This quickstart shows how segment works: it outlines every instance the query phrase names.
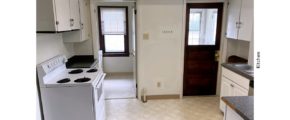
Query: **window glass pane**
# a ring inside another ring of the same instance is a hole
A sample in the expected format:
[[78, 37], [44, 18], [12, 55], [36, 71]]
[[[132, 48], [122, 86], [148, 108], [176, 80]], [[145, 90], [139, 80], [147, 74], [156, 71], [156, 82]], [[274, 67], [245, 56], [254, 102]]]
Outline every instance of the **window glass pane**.
[[191, 45], [198, 44], [198, 42], [200, 38], [200, 29], [201, 17], [201, 13], [197, 12], [193, 12], [195, 13], [190, 13], [189, 29], [189, 34], [188, 38], [189, 38], [188, 42], [190, 42], [187, 44]]
[[126, 34], [126, 9], [124, 8], [101, 8], [101, 16], [102, 32], [103, 36], [105, 34]]
[[104, 41], [105, 45], [105, 52], [125, 52], [124, 41], [124, 35], [104, 35], [105, 39]]
[[216, 30], [217, 22], [217, 9], [190, 9], [189, 22], [188, 44], [189, 45], [215, 45]]

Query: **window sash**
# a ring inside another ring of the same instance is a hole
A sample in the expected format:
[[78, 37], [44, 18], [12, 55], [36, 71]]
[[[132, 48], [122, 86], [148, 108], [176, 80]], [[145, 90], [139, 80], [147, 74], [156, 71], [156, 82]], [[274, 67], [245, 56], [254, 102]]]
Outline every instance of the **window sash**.
[[101, 31], [102, 35], [126, 35], [126, 9], [124, 8], [101, 8]]
[[125, 52], [125, 35], [104, 35], [105, 53], [106, 52]]

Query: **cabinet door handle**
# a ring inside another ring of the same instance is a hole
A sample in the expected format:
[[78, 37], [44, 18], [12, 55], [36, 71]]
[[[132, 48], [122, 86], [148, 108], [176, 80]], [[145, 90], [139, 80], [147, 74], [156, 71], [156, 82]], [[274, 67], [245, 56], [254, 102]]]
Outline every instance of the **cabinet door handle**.
[[232, 84], [229, 86], [234, 87], [234, 85]]
[[70, 26], [73, 26], [74, 24], [74, 19], [70, 19]]
[[83, 27], [84, 25], [82, 22], [81, 25], [81, 29], [85, 28]]
[[240, 26], [240, 22], [236, 22], [236, 28], [238, 28], [239, 30]]

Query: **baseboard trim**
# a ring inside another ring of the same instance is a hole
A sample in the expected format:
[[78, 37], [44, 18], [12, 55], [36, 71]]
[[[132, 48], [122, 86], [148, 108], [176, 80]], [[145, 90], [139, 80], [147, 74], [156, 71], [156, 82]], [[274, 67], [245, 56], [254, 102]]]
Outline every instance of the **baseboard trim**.
[[123, 75], [126, 74], [124, 75], [129, 74], [133, 74], [133, 72], [106, 72], [107, 75]]
[[[149, 100], [163, 99], [179, 99], [180, 97], [180, 95], [178, 94], [175, 94], [171, 95], [150, 95], [146, 96], [146, 99]], [[140, 97], [143, 98], [143, 96]]]

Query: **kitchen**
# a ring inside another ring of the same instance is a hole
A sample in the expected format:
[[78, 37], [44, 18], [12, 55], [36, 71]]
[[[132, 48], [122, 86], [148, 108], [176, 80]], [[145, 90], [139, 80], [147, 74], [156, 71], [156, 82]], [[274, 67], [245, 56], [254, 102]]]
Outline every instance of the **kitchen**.
[[[186, 5], [191, 3], [191, 1], [184, 2], [171, 0], [173, 1], [138, 1], [136, 4], [136, 19], [137, 43], [136, 41], [137, 57], [137, 98], [141, 101], [146, 102], [155, 99], [182, 99], [186, 100], [186, 96], [185, 90], [200, 87], [195, 84], [189, 87], [183, 86], [188, 84], [182, 84], [186, 82], [186, 78], [182, 81], [185, 68], [182, 66], [187, 66], [187, 63], [183, 63], [187, 51], [183, 51], [185, 42], [178, 40], [185, 35], [185, 22], [181, 22], [188, 18], [182, 14]], [[93, 55], [96, 60], [106, 62], [106, 59], [102, 59], [101, 55], [97, 54], [99, 49], [103, 50], [103, 54], [106, 54], [107, 50], [102, 48], [100, 35], [98, 31], [102, 31], [101, 33], [105, 33], [106, 28], [99, 29], [98, 24], [103, 23], [98, 21], [101, 12], [99, 12], [98, 6], [112, 6], [119, 3], [99, 1], [93, 1], [94, 3], [89, 2], [89, 6], [86, 0], [83, 4], [88, 6], [84, 8], [84, 12], [88, 12], [90, 8], [90, 14], [83, 14], [89, 16], [90, 20], [80, 19], [82, 27], [84, 28], [79, 31], [74, 29], [74, 23], [79, 23], [72, 17], [72, 21], [68, 27], [64, 27], [60, 26], [52, 29], [47, 27], [42, 27], [48, 24], [37, 24], [38, 36], [50, 34], [49, 31], [55, 30], [60, 32], [52, 34], [59, 34], [59, 39], [62, 39], [64, 45], [69, 46], [63, 49], [67, 49], [68, 62], [77, 55]], [[232, 39], [225, 39], [230, 42], [221, 41], [217, 46], [222, 46], [219, 54], [227, 57], [221, 57], [216, 59], [223, 59], [230, 58], [230, 56], [235, 55], [242, 57], [247, 60], [250, 55], [249, 48], [252, 39], [247, 38], [243, 41], [237, 40], [236, 36], [234, 35], [229, 37], [221, 36], [221, 39], [230, 38]], [[234, 94], [229, 94], [223, 93], [222, 78], [215, 76], [216, 82], [211, 93], [205, 94], [196, 94], [199, 95], [210, 95], [233, 96], [239, 96]], [[47, 19], [43, 19], [42, 16], [47, 12], [47, 8], [41, 6], [42, 1], [39, 1], [40, 6], [38, 12], [40, 23], [45, 20], [50, 23]], [[106, 106], [107, 114], [112, 114], [105, 117], [108, 119], [113, 119], [116, 117], [115, 112], [108, 112], [108, 111], [116, 108]], [[226, 13], [225, 7], [218, 9], [218, 15], [224, 18], [226, 18], [225, 11]], [[220, 30], [218, 31], [223, 31], [221, 24], [227, 19], [220, 19], [217, 20]], [[43, 108], [44, 120], [46, 114], [52, 115], [58, 113], [48, 113], [44, 104]], [[63, 113], [63, 119], [70, 115], [77, 115], [77, 113]], [[252, 26], [251, 21], [248, 20], [242, 24]], [[226, 106], [221, 103], [221, 109], [226, 114], [225, 107]], [[217, 117], [213, 117], [210, 119], [219, 119], [223, 116], [217, 116], [219, 114], [213, 114]], [[114, 106], [114, 100], [105, 100], [108, 102], [112, 102], [112, 104], [108, 106]], [[99, 66], [106, 65], [101, 63], [97, 65], [97, 69], [103, 69]], [[152, 16], [154, 16], [154, 21], [146, 20]], [[58, 20], [58, 16], [66, 13], [56, 13], [56, 17]], [[236, 16], [240, 16], [240, 12], [232, 13]], [[84, 40], [82, 36], [88, 36], [89, 40]], [[225, 30], [234, 29], [229, 27], [224, 29], [224, 32], [229, 32]], [[40, 51], [46, 47], [43, 46], [38, 46]], [[125, 3], [121, 2], [120, 4], [130, 3], [133, 1], [125, 1]], [[80, 14], [81, 18], [87, 16], [82, 16], [82, 8], [80, 10]], [[212, 96], [213, 104], [217, 98]], [[241, 9], [241, 7], [235, 8], [227, 7], [230, 9]], [[149, 119], [154, 119], [154, 115], [150, 115]], [[243, 31], [237, 29], [234, 23], [235, 31]], [[190, 116], [189, 119], [193, 119], [197, 116]], [[239, 17], [234, 21], [235, 22], [239, 22]], [[90, 50], [80, 50], [77, 48], [88, 49]], [[72, 16], [70, 10], [68, 18]], [[252, 31], [252, 27], [250, 27], [247, 31]], [[43, 3], [43, 6], [47, 6], [48, 3]], [[72, 42], [72, 38], [79, 38], [77, 39]], [[127, 32], [130, 36], [133, 32]], [[45, 44], [45, 46], [50, 48], [52, 47]], [[37, 55], [48, 55], [40, 53]], [[153, 61], [151, 58], [158, 58]], [[200, 86], [207, 89], [207, 86]], [[104, 73], [107, 73], [106, 69], [104, 69]], [[249, 87], [245, 87], [246, 91], [247, 91]], [[173, 118], [180, 115], [176, 114]], [[49, 17], [47, 14], [43, 17]], [[83, 31], [87, 31], [88, 33], [83, 33]], [[217, 42], [219, 37], [217, 36], [216, 40]], [[244, 96], [249, 94], [240, 94]], [[252, 32], [248, 35], [251, 37]], [[72, 7], [65, 5], [71, 9]], [[229, 51], [233, 53], [225, 53]], [[68, 32], [61, 32], [63, 31], [67, 31], [68, 28]], [[246, 42], [245, 45], [241, 42]], [[82, 45], [87, 46], [89, 47], [83, 47]], [[131, 116], [131, 117], [136, 119], [136, 117]], [[62, 23], [60, 20], [58, 24]], [[91, 26], [85, 24], [92, 24]], [[219, 35], [217, 31], [216, 36]], [[92, 32], [90, 33], [90, 27]], [[204, 91], [202, 89], [198, 91]], [[120, 32], [121, 30], [115, 31]], [[101, 25], [105, 26], [106, 24]]]
[[[190, 0], [179, 1], [175, 0], [162, 0], [158, 1], [150, 0], [111, 1], [101, 0], [76, 0], [77, 10], [72, 10], [70, 4], [60, 3], [53, 3], [46, 0], [42, 6], [38, 6], [43, 1], [37, 0], [37, 9], [50, 9], [50, 13], [37, 10], [36, 49], [36, 61], [33, 67], [37, 69], [37, 113], [38, 119], [89, 119], [121, 119], [214, 119], [254, 119], [254, 86], [256, 78], [256, 68], [254, 77], [255, 55], [254, 51], [253, 18], [253, 1], [245, 0], [206, 0], [202, 1]], [[98, 14], [98, 6], [120, 6], [129, 3], [137, 10], [130, 9], [136, 16], [136, 31], [122, 32], [131, 37], [136, 36], [136, 41], [129, 45], [136, 44], [136, 63], [131, 65], [136, 78], [136, 98], [106, 100], [102, 97], [105, 93], [101, 82], [106, 80], [106, 74], [110, 73], [104, 63], [108, 61], [103, 54], [106, 54], [106, 49], [101, 47], [100, 38], [100, 30]], [[188, 40], [196, 38], [187, 36], [187, 33], [196, 32], [203, 33], [204, 29], [201, 17], [191, 17], [201, 22], [194, 23], [189, 16], [201, 11], [195, 5], [211, 5], [219, 3], [222, 7], [210, 17], [217, 21], [216, 32], [212, 42], [201, 44], [213, 44], [218, 46], [210, 53], [211, 57], [203, 57], [212, 59], [217, 64], [195, 65], [188, 67], [199, 58], [190, 59], [189, 49], [196, 46], [191, 44], [200, 44], [201, 38], [206, 38], [199, 34], [198, 42], [193, 42], [189, 44]], [[192, 76], [188, 71], [196, 67], [201, 67], [197, 73], [201, 73], [209, 69], [216, 69], [214, 82], [210, 83], [210, 92], [202, 91], [207, 82], [196, 82], [198, 77], [208, 80], [207, 76]], [[261, 57], [259, 65], [262, 69], [264, 65], [264, 55], [262, 51], [259, 55]], [[74, 12], [80, 13], [77, 18], [72, 18]], [[87, 88], [87, 92], [73, 88]], [[191, 28], [193, 23], [201, 27]], [[67, 92], [62, 95], [60, 88]], [[56, 11], [67, 12], [62, 15]], [[69, 9], [60, 8], [61, 4]], [[218, 65], [212, 68], [208, 65]], [[61, 26], [64, 21], [67, 25]], [[79, 23], [75, 29], [74, 25]], [[45, 23], [50, 25], [44, 27]], [[100, 106], [96, 105], [102, 101]], [[41, 20], [50, 22], [40, 22]], [[83, 112], [73, 110], [78, 109]], [[67, 0], [68, 3], [73, 0]]]

